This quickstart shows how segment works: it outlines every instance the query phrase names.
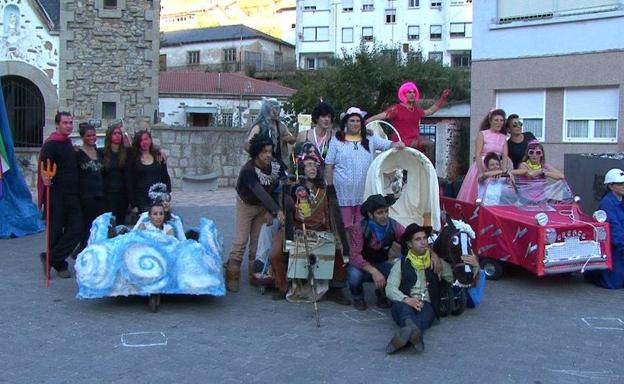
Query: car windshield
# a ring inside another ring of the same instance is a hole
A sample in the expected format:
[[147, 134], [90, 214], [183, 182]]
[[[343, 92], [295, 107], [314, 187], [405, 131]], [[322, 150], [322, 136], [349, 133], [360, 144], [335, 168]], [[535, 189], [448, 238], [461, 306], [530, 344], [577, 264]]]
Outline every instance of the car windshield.
[[536, 208], [543, 210], [545, 206], [560, 203], [572, 203], [574, 196], [566, 180], [538, 179], [517, 178], [513, 184], [508, 178], [491, 178], [479, 185], [479, 197], [484, 205], [515, 205], [529, 210]]

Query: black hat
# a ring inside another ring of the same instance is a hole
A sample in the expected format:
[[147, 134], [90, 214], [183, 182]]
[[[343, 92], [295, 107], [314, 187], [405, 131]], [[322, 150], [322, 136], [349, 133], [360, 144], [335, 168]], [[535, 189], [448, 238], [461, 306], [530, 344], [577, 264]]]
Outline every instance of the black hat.
[[360, 210], [361, 214], [365, 217], [369, 217], [366, 215], [373, 212], [378, 209], [388, 207], [394, 204], [397, 199], [391, 194], [384, 196], [380, 194], [375, 194], [377, 195], [372, 195], [367, 198], [365, 202], [361, 205]]
[[419, 232], [425, 232], [428, 238], [432, 232], [432, 226], [421, 226], [416, 223], [412, 223], [406, 227], [404, 232], [401, 238], [401, 245], [405, 248], [407, 248], [407, 241], [411, 241], [412, 237]]

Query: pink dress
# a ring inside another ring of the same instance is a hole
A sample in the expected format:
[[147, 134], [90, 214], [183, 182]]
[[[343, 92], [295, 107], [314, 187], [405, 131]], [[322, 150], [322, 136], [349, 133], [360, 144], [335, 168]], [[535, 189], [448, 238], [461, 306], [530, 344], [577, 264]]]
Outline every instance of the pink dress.
[[[473, 163], [465, 177], [458, 195], [456, 199], [474, 203], [478, 195], [478, 181], [479, 171], [476, 163]], [[496, 133], [489, 130], [479, 131], [483, 135], [484, 143], [482, 151], [478, 158], [482, 162], [485, 156], [490, 152], [494, 152], [501, 156], [503, 152], [507, 137], [501, 133]]]

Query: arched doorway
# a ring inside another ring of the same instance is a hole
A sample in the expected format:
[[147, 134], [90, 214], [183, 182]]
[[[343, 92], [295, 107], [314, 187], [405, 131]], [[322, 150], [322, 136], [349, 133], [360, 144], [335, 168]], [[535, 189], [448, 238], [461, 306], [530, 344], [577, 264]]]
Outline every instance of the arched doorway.
[[2, 89], [4, 94], [9, 123], [12, 134], [15, 147], [39, 147], [42, 143], [43, 131], [45, 124], [45, 104], [43, 95], [37, 86], [32, 82], [26, 78], [20, 76], [8, 75], [2, 77]]

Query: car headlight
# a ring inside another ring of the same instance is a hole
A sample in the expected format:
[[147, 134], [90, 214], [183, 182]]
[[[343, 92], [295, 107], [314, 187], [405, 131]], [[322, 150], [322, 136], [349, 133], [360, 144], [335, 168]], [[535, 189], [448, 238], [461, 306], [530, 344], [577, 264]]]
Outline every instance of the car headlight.
[[545, 240], [547, 244], [552, 244], [556, 242], [557, 234], [555, 229], [553, 228], [547, 228], [545, 232]]
[[537, 214], [536, 213], [535, 217], [537, 224], [541, 226], [545, 226], [548, 224], [549, 220], [548, 216], [545, 213], [541, 212]]
[[592, 216], [596, 221], [601, 222], [605, 222], [607, 219], [607, 213], [603, 210], [598, 210], [594, 212]]
[[606, 240], [607, 236], [607, 232], [605, 228], [603, 227], [595, 227], [594, 230], [594, 236], [596, 241], [602, 242]]

